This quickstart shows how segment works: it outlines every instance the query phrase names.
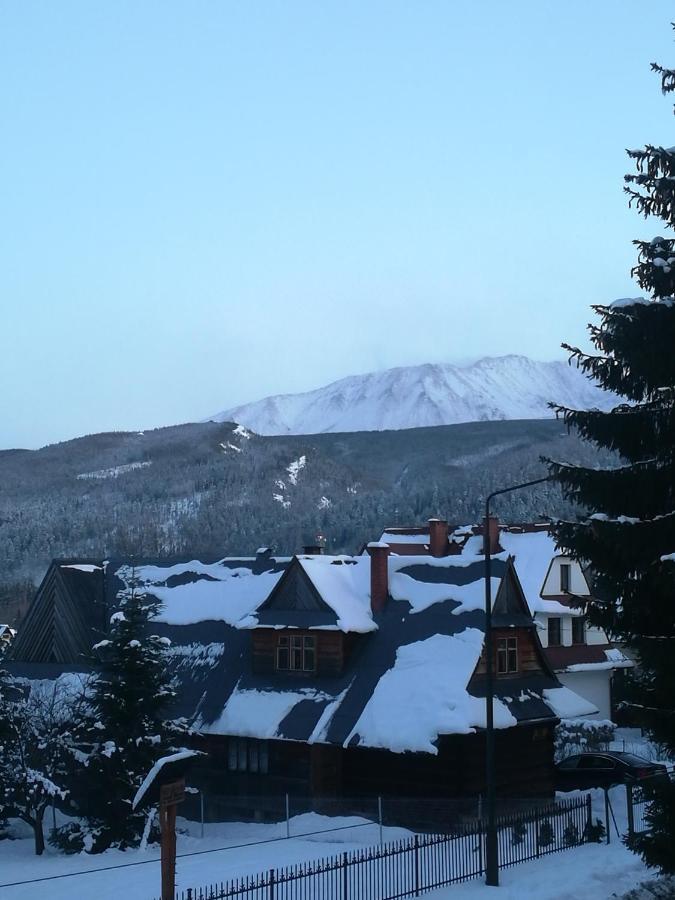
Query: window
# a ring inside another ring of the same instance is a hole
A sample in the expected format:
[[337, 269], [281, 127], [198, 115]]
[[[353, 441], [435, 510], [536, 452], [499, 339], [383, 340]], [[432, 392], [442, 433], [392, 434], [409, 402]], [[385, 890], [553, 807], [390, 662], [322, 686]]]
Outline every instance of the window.
[[310, 672], [315, 670], [316, 655], [315, 650], [315, 638], [310, 636], [295, 635], [291, 636], [282, 635], [278, 637], [277, 654], [277, 669]]
[[548, 617], [548, 647], [560, 646], [561, 642], [561, 619], [558, 617]]
[[560, 590], [562, 594], [570, 591], [570, 576], [571, 568], [570, 564], [562, 563], [560, 565]]
[[572, 644], [585, 644], [585, 619], [581, 616], [572, 618]]
[[517, 638], [513, 637], [507, 638], [499, 638], [497, 641], [497, 674], [516, 673], [518, 670]]
[[230, 738], [228, 742], [228, 770], [235, 772], [246, 772], [267, 774], [269, 769], [269, 756], [267, 742], [244, 738]]

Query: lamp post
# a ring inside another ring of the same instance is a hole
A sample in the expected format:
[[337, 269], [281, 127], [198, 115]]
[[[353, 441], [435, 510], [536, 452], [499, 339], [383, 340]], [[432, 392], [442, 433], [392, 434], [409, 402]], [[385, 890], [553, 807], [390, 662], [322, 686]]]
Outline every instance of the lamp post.
[[522, 489], [549, 481], [552, 476], [547, 476], [494, 491], [487, 496], [485, 503], [485, 510], [483, 543], [485, 562], [484, 570], [485, 588], [485, 645], [486, 667], [486, 788], [487, 814], [486, 853], [486, 885], [499, 886], [499, 866], [495, 808], [496, 784], [493, 697], [494, 688], [491, 578], [491, 553], [489, 524], [490, 520], [490, 505], [493, 498], [499, 495]]

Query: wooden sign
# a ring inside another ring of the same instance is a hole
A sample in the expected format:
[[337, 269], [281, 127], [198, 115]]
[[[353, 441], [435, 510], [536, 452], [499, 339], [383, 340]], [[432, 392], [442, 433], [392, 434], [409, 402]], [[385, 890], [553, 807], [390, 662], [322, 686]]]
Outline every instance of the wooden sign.
[[160, 786], [160, 806], [164, 807], [177, 804], [185, 800], [185, 780], [182, 779], [166, 784]]

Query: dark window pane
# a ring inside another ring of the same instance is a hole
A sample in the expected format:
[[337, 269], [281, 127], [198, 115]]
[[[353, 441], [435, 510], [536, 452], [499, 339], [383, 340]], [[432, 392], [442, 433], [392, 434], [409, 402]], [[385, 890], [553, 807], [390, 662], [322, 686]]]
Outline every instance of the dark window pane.
[[303, 653], [302, 648], [297, 648], [293, 647], [291, 654], [291, 669], [296, 670], [302, 670], [303, 666]]
[[570, 572], [571, 568], [570, 564], [566, 564], [562, 563], [564, 564], [560, 564], [560, 588], [561, 592], [566, 592], [570, 590]]
[[239, 738], [237, 742], [238, 756], [238, 765], [237, 767], [239, 771], [246, 771], [247, 767], [247, 743], [245, 738]]
[[507, 644], [506, 639], [498, 639], [497, 644], [497, 674], [507, 673]]
[[289, 667], [289, 652], [287, 647], [282, 647], [280, 646], [277, 650], [277, 668], [281, 670], [287, 670]]
[[557, 617], [548, 617], [548, 646], [559, 646], [561, 642], [561, 619]]
[[573, 644], [585, 644], [585, 621], [583, 617], [576, 617], [572, 619], [572, 640]]
[[230, 739], [228, 742], [228, 770], [233, 771], [237, 771], [237, 743], [236, 739]]
[[259, 772], [259, 744], [255, 741], [249, 741], [248, 754], [248, 770], [251, 772]]
[[268, 745], [266, 741], [260, 742], [259, 751], [259, 771], [263, 774], [267, 774], [269, 770], [269, 760]]

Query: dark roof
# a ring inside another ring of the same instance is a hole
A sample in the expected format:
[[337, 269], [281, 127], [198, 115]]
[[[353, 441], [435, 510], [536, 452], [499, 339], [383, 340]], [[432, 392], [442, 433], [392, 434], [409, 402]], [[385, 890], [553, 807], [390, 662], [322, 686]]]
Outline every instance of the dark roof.
[[554, 671], [564, 671], [569, 665], [594, 664], [600, 663], [609, 664], [605, 651], [611, 649], [611, 644], [575, 644], [571, 646], [557, 646], [545, 648], [545, 653]]
[[[298, 557], [291, 559], [262, 554], [254, 558], [195, 560], [109, 560], [100, 572], [69, 568], [62, 582], [85, 605], [96, 611], [86, 620], [94, 637], [94, 622], [105, 623], [133, 584], [165, 604], [152, 629], [171, 640], [170, 663], [180, 685], [177, 715], [186, 715], [203, 732], [348, 745], [378, 746], [401, 750], [429, 750], [440, 734], [474, 730], [482, 725], [480, 677], [472, 677], [483, 647], [483, 560], [451, 556], [440, 559], [393, 556], [389, 559], [390, 600], [381, 614], [371, 614], [369, 591], [370, 557]], [[353, 648], [342, 675], [302, 679], [283, 673], [253, 674], [250, 628], [281, 625], [319, 627], [354, 632]], [[512, 679], [499, 688], [508, 723], [557, 718], [554, 708], [544, 700], [543, 690], [568, 692], [544, 663], [541, 675], [523, 677], [521, 690]], [[510, 561], [493, 560], [493, 577], [502, 579], [494, 609], [495, 622], [531, 628], [532, 622]], [[28, 677], [40, 677], [38, 662], [14, 653], [12, 668]], [[59, 670], [45, 658], [42, 677], [54, 677]], [[79, 666], [75, 657], [61, 668], [71, 671]], [[390, 701], [391, 691], [398, 692], [399, 706]], [[45, 613], [46, 597], [35, 600]], [[415, 726], [405, 730], [406, 713]]]

